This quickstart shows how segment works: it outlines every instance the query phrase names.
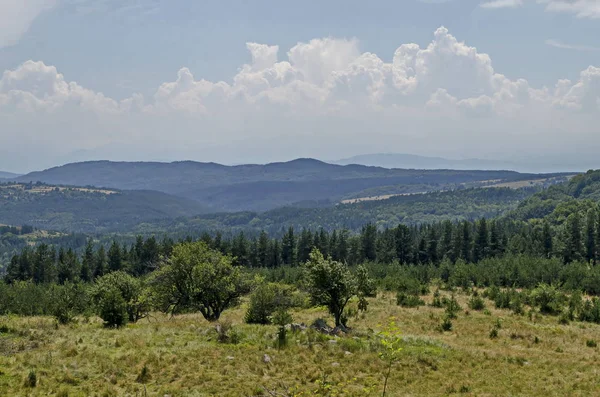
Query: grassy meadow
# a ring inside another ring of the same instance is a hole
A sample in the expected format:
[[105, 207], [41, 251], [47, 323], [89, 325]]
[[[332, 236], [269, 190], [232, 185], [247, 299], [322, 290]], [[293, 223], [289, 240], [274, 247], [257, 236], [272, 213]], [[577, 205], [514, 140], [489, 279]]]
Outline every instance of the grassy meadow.
[[[402, 351], [389, 376], [387, 396], [432, 396], [455, 395], [488, 396], [589, 396], [600, 394], [600, 353], [594, 342], [600, 341], [600, 325], [574, 322], [561, 326], [556, 317], [537, 314], [516, 315], [509, 311], [495, 309], [493, 302], [486, 300], [487, 310], [479, 311], [468, 310], [468, 295], [457, 292], [456, 297], [462, 307], [449, 332], [439, 330], [445, 310], [428, 306], [405, 308], [397, 306], [395, 296], [386, 293], [369, 300], [369, 311], [350, 318], [351, 334], [341, 337], [329, 336], [310, 330], [288, 333], [287, 347], [277, 349], [277, 326], [245, 325], [243, 320], [247, 302], [224, 313], [220, 323], [232, 325], [227, 342], [220, 342], [214, 325], [205, 321], [199, 313], [169, 317], [160, 313], [120, 329], [105, 329], [98, 318], [82, 319], [73, 325], [60, 326], [50, 317], [0, 317], [0, 396], [198, 396], [381, 396], [387, 365], [378, 355], [382, 348], [376, 336], [393, 317], [403, 334]], [[331, 321], [324, 309], [303, 309], [292, 312], [295, 322], [308, 324], [321, 317]], [[422, 298], [428, 303], [433, 300], [430, 295]]]

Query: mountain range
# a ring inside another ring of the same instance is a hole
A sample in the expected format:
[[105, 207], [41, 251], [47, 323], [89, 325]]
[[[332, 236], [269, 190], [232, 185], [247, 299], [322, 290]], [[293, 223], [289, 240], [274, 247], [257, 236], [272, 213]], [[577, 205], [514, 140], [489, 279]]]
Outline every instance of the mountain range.
[[496, 181], [511, 181], [527, 179], [537, 176], [509, 171], [476, 171], [395, 169], [358, 165], [347, 165], [329, 164], [315, 159], [297, 159], [292, 161], [261, 165], [253, 164], [230, 166], [213, 163], [204, 163], [188, 161], [168, 163], [154, 162], [125, 162], [95, 161], [69, 164], [32, 173], [15, 178], [19, 183], [40, 182], [55, 185], [90, 186], [112, 188], [124, 190], [152, 190], [197, 201], [213, 212], [252, 211], [264, 211], [284, 206], [295, 205], [314, 207], [334, 204], [345, 198], [391, 194], [411, 193], [451, 189], [461, 186]]

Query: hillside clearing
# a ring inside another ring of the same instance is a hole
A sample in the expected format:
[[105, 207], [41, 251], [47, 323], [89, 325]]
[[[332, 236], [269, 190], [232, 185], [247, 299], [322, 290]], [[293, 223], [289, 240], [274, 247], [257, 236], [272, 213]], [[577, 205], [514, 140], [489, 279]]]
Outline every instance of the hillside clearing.
[[[443, 316], [443, 310], [427, 306], [416, 309], [406, 309], [396, 306], [393, 295], [383, 294], [371, 300], [367, 314], [349, 319], [353, 330], [349, 336], [335, 337], [304, 331], [290, 335], [288, 347], [282, 350], [275, 349], [276, 327], [241, 324], [246, 305], [225, 312], [222, 323], [232, 322], [237, 344], [217, 343], [214, 327], [194, 313], [170, 318], [159, 315], [119, 330], [103, 329], [98, 319], [69, 326], [56, 327], [53, 319], [40, 317], [30, 318], [4, 317], [0, 319], [0, 395], [119, 396], [263, 396], [266, 389], [276, 391], [291, 388], [308, 393], [316, 388], [317, 381], [324, 381], [344, 396], [380, 396], [385, 365], [379, 358], [375, 335], [392, 317], [396, 317], [404, 338], [402, 357], [390, 376], [388, 395], [499, 395], [588, 396], [597, 392], [599, 350], [588, 342], [600, 340], [600, 326], [580, 323], [559, 326], [556, 317], [533, 315], [532, 319], [492, 308], [493, 303], [486, 301], [490, 313], [462, 311], [453, 322], [453, 331], [443, 333], [436, 330]], [[328, 318], [322, 309], [305, 309], [293, 313], [295, 322], [310, 323], [318, 317]], [[24, 381], [32, 369], [36, 372], [37, 384], [36, 388], [25, 388]], [[503, 324], [496, 339], [490, 339], [490, 331], [497, 322]], [[468, 296], [456, 295], [460, 304], [466, 309]], [[431, 303], [432, 296], [424, 298]]]

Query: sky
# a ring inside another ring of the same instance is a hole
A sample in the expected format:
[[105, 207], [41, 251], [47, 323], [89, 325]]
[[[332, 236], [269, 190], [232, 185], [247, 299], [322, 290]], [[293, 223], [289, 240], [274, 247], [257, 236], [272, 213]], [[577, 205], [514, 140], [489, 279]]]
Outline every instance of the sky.
[[70, 162], [96, 159], [173, 161], [178, 160], [213, 161], [228, 164], [261, 163], [305, 157], [333, 160], [366, 153], [391, 152], [447, 157], [539, 161], [550, 171], [566, 167], [600, 167], [600, 79], [600, 0], [344, 0], [284, 2], [261, 0], [0, 0], [0, 171], [27, 172]]

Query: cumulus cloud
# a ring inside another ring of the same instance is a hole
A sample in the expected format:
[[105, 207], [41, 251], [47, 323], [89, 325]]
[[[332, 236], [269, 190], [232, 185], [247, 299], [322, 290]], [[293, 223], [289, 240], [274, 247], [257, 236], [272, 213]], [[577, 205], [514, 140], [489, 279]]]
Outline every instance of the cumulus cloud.
[[51, 8], [56, 4], [56, 0], [2, 0], [0, 3], [0, 48], [15, 44], [25, 32], [27, 32], [33, 21], [44, 11]]
[[481, 3], [480, 6], [483, 8], [493, 9], [510, 8], [517, 8], [523, 6], [526, 1], [543, 5], [545, 6], [546, 11], [553, 12], [570, 13], [580, 18], [589, 18], [596, 19], [600, 18], [600, 2], [597, 0], [490, 0]]
[[0, 121], [10, 130], [0, 137], [2, 146], [18, 143], [36, 144], [43, 140], [45, 149], [72, 150], [119, 142], [136, 146], [142, 150], [170, 150], [192, 158], [239, 162], [239, 148], [264, 156], [280, 152], [283, 157], [318, 156], [321, 152], [345, 154], [375, 150], [424, 151], [468, 156], [472, 150], [482, 154], [498, 151], [510, 152], [516, 145], [524, 150], [536, 148], [540, 144], [560, 146], [590, 139], [600, 119], [600, 68], [590, 67], [581, 73], [577, 81], [561, 80], [553, 87], [533, 87], [524, 79], [511, 80], [495, 70], [488, 55], [456, 38], [443, 26], [434, 32], [433, 39], [425, 48], [411, 43], [400, 45], [388, 63], [375, 53], [361, 52], [357, 39], [318, 38], [293, 46], [287, 53], [287, 60], [279, 59], [279, 46], [247, 42], [250, 59], [229, 81], [211, 81], [196, 77], [188, 67], [180, 69], [175, 79], [160, 85], [153, 96], [145, 98], [138, 93], [120, 102], [66, 80], [55, 67], [31, 61], [3, 74], [0, 84]]

